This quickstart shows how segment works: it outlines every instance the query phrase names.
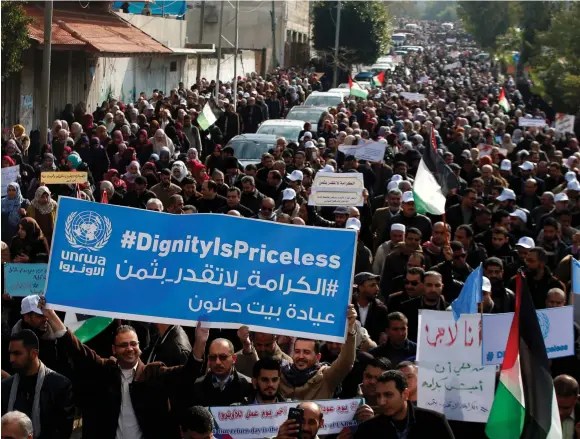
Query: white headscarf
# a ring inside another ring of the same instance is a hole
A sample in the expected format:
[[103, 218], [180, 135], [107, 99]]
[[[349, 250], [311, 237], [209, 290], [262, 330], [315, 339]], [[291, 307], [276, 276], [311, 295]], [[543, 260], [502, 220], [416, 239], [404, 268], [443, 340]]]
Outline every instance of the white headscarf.
[[[182, 180], [188, 175], [188, 171], [185, 165], [182, 161], [175, 161], [172, 166], [171, 170], [171, 174], [173, 178], [174, 178], [181, 183]], [[179, 175], [176, 175], [174, 171], [179, 170]]]
[[[154, 153], [159, 154], [161, 150], [161, 148], [165, 146], [169, 149], [170, 154], [171, 158], [175, 152], [174, 146], [172, 141], [166, 134], [164, 130], [160, 128], [156, 131], [155, 135], [151, 138], [149, 140], [153, 147]], [[161, 141], [156, 139], [161, 135], [163, 135], [163, 139]]]

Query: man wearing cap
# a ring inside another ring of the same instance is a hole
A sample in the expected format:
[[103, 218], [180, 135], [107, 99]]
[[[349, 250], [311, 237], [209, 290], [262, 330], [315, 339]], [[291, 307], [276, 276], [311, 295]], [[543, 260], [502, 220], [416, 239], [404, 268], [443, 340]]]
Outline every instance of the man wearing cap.
[[513, 181], [515, 177], [514, 176], [512, 172], [512, 162], [508, 159], [503, 159], [500, 165], [500, 174], [502, 178], [506, 181], [507, 181], [509, 187], [513, 187]]
[[15, 334], [25, 330], [31, 330], [37, 336], [39, 343], [39, 359], [48, 367], [66, 376], [70, 376], [71, 370], [68, 363], [68, 359], [59, 352], [56, 345], [56, 336], [42, 310], [38, 308], [38, 304], [41, 298], [37, 295], [31, 295], [24, 298], [21, 303], [21, 311], [22, 319], [17, 322], [12, 329], [11, 333]]
[[[424, 277], [425, 271], [423, 267], [415, 266], [408, 266], [402, 284], [402, 290], [393, 293], [388, 296], [387, 307], [391, 312], [399, 311], [402, 303], [412, 298], [420, 297], [423, 293], [424, 285]], [[412, 255], [409, 260], [413, 259]]]
[[298, 214], [300, 209], [298, 204], [296, 201], [297, 195], [294, 189], [288, 188], [283, 190], [282, 195], [282, 200], [279, 208], [274, 212], [278, 217], [282, 214], [286, 214], [290, 216], [291, 219], [295, 218]]
[[509, 213], [513, 212], [516, 208], [516, 195], [514, 191], [506, 188], [501, 193], [496, 199], [496, 201], [500, 202], [500, 208], [507, 211]]
[[493, 300], [492, 295], [492, 289], [490, 280], [487, 277], [483, 276], [482, 281], [482, 303], [478, 305], [482, 312], [491, 314], [496, 313], [500, 313], [503, 311], [498, 308]]
[[302, 184], [303, 178], [303, 172], [299, 170], [293, 170], [287, 177], [289, 187], [295, 191], [297, 195], [297, 202], [300, 206], [304, 200], [302, 194], [306, 192]]
[[540, 218], [536, 225], [536, 229], [539, 233], [543, 229], [543, 225], [546, 220], [552, 217], [554, 217], [557, 212], [564, 210], [569, 208], [570, 204], [570, 200], [567, 194], [562, 191], [554, 196], [554, 208], [542, 216]]
[[381, 273], [381, 282], [380, 287], [383, 294], [388, 295], [388, 291], [393, 291], [389, 287], [395, 277], [402, 275], [406, 272], [408, 260], [413, 253], [418, 253], [422, 255], [425, 260], [421, 244], [421, 234], [419, 230], [415, 228], [406, 228], [405, 241], [395, 246], [392, 252], [388, 254], [383, 265], [383, 269]]
[[390, 240], [381, 244], [378, 248], [376, 252], [374, 257], [373, 268], [373, 272], [378, 275], [382, 272], [385, 261], [387, 257], [391, 252], [396, 245], [404, 241], [406, 229], [404, 225], [400, 224], [393, 224], [391, 227], [390, 236]]
[[384, 303], [377, 298], [379, 287], [378, 280], [381, 277], [368, 272], [361, 272], [354, 276], [354, 281], [357, 291], [353, 298], [353, 303], [357, 312], [357, 318], [368, 332], [371, 339], [378, 344], [381, 334], [385, 332], [388, 312]]
[[527, 228], [528, 217], [525, 211], [521, 209], [516, 209], [515, 211], [509, 214], [510, 218], [510, 235], [514, 240], [518, 240], [525, 236], [534, 236], [534, 232], [533, 232]]
[[517, 259], [512, 263], [506, 267], [505, 272], [505, 278], [509, 279], [517, 274], [518, 270], [521, 268], [525, 268], [525, 261], [528, 253], [530, 249], [535, 247], [535, 242], [531, 237], [527, 236], [522, 236], [517, 242], [515, 246], [517, 253]]
[[359, 219], [355, 218], [349, 218], [346, 220], [345, 227], [346, 229], [355, 230], [357, 234], [357, 248], [355, 264], [355, 272], [370, 272], [372, 268], [372, 254], [370, 250], [365, 246], [363, 241], [360, 239], [360, 235], [361, 223]]
[[537, 184], [536, 191], [540, 194], [544, 192], [544, 181], [534, 176], [533, 172], [535, 168], [534, 163], [530, 161], [524, 161], [519, 167], [520, 173], [520, 177], [515, 177], [511, 186], [516, 194], [517, 195], [521, 195], [525, 190], [525, 184], [527, 180], [531, 178], [535, 180]]
[[397, 223], [405, 225], [406, 229], [415, 228], [421, 231], [422, 236], [421, 238], [421, 242], [429, 240], [432, 234], [432, 224], [430, 219], [424, 215], [416, 213], [413, 194], [410, 190], [402, 194], [402, 210], [400, 214], [394, 216], [390, 219], [384, 232], [380, 240], [381, 243], [387, 240], [388, 236], [387, 234], [393, 224]]
[[226, 172], [226, 179], [225, 183], [230, 187], [234, 186], [240, 188], [241, 191], [242, 185], [241, 180], [246, 175], [241, 172], [240, 167], [239, 160], [235, 157], [227, 157], [223, 162], [223, 166]]

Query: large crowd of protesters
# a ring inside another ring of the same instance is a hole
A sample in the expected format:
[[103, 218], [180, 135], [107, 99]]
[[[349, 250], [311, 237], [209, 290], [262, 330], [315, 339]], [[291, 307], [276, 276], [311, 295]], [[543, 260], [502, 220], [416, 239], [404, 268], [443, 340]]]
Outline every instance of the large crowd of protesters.
[[[324, 417], [315, 400], [363, 396], [366, 403], [357, 410], [358, 431], [344, 430], [338, 438], [484, 438], [484, 424], [445, 420], [443, 415], [417, 407], [417, 348], [419, 310], [447, 310], [471, 272], [481, 264], [484, 272], [482, 312], [503, 313], [515, 311], [515, 275], [522, 268], [536, 309], [558, 307], [570, 304], [572, 259], [580, 257], [580, 149], [577, 135], [554, 130], [554, 111], [509, 76], [503, 76], [491, 59], [474, 57], [475, 47], [462, 38], [447, 45], [438, 24], [424, 22], [419, 43], [425, 50], [403, 56], [400, 65], [386, 73], [383, 85], [373, 85], [366, 100], [346, 95], [344, 102], [325, 111], [316, 125], [305, 122], [298, 141], [281, 137], [256, 165], [242, 166], [228, 142], [238, 134], [255, 132], [262, 121], [284, 117], [292, 106], [301, 105], [311, 92], [328, 89], [325, 79], [309, 70], [277, 70], [263, 77], [256, 74], [238, 78], [236, 91], [231, 81], [219, 82], [217, 102], [224, 112], [208, 130], [201, 130], [196, 120], [217, 84], [202, 78], [190, 87], [141, 94], [135, 102], [123, 102], [112, 97], [95, 109], [68, 105], [42, 142], [18, 125], [4, 131], [1, 167], [20, 166], [18, 181], [9, 183], [2, 204], [2, 263], [47, 263], [60, 196], [80, 197], [90, 201], [177, 214], [226, 214], [309, 227], [350, 228], [358, 232], [352, 302], [347, 313], [347, 336], [344, 344], [254, 332], [243, 326], [237, 331], [118, 320], [85, 345], [64, 325], [62, 315], [44, 307], [43, 297], [12, 298], [6, 289], [2, 301], [2, 438], [70, 438], [74, 426], [82, 429], [83, 438], [116, 439], [211, 438], [214, 423], [206, 407], [294, 401], [304, 412], [301, 426], [292, 418], [283, 423], [275, 437], [315, 439]], [[414, 177], [425, 148], [431, 147], [431, 130], [435, 130], [437, 152], [458, 177], [459, 187], [447, 196], [446, 217], [417, 214], [413, 194]], [[574, 325], [574, 356], [549, 360], [565, 439], [579, 438], [580, 327]], [[362, 173], [365, 188], [363, 206], [318, 207], [307, 205], [316, 172]], [[340, 145], [357, 145], [368, 139], [386, 144], [384, 161], [376, 163], [362, 161], [339, 150]], [[88, 172], [86, 184], [42, 184], [42, 171]], [[544, 120], [545, 127], [519, 127], [520, 116]], [[418, 102], [402, 98], [402, 92], [423, 94]], [[507, 110], [498, 104], [502, 89], [509, 103]], [[445, 71], [444, 66], [457, 62], [461, 65]]]

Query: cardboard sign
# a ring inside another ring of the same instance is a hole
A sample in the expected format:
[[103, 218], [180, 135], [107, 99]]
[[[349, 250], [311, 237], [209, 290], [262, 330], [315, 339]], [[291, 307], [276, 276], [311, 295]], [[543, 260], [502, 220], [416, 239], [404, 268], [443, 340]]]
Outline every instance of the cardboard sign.
[[418, 101], [425, 100], [425, 96], [424, 94], [416, 93], [403, 92], [399, 95], [403, 98], [407, 100], [414, 101]]
[[538, 127], [543, 128], [546, 124], [545, 120], [543, 119], [538, 119], [530, 117], [520, 117], [518, 121], [518, 125], [521, 127]]
[[385, 151], [387, 144], [380, 142], [370, 142], [365, 144], [359, 145], [342, 145], [338, 147], [339, 151], [343, 152], [346, 156], [350, 155], [354, 155], [358, 160], [365, 160], [371, 162], [382, 162], [384, 157]]
[[318, 172], [315, 177], [309, 199], [309, 205], [318, 206], [359, 206], [363, 205], [364, 199], [362, 195], [364, 187], [364, 179], [361, 173], [325, 173]]
[[555, 126], [556, 131], [560, 133], [574, 133], [575, 117], [574, 115], [569, 115], [562, 113], [557, 113], [556, 117]]
[[80, 172], [66, 172], [57, 171], [53, 172], [41, 172], [41, 182], [44, 184], [82, 184], [87, 182], [88, 177], [88, 173], [84, 171]]
[[7, 195], [7, 188], [9, 183], [16, 182], [19, 175], [20, 166], [18, 165], [7, 167], [8, 168], [2, 168], [1, 177], [1, 196], [3, 197]]

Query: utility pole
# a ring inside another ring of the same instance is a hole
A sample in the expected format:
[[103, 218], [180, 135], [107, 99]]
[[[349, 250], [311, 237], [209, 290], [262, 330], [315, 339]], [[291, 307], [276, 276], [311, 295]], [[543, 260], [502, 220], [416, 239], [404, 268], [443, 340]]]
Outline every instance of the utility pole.
[[219, 25], [218, 42], [217, 63], [217, 67], [216, 82], [214, 92], [215, 99], [217, 100], [219, 92], [220, 69], [221, 65], [222, 40], [223, 22], [224, 1], [222, 1], [220, 6]]
[[[204, 24], [205, 20], [204, 18], [205, 14], [205, 1], [202, 1], [201, 4], [200, 22], [199, 29], [199, 39], [198, 43], [201, 44], [203, 43]], [[202, 57], [201, 53], [197, 53], [197, 73], [196, 77], [201, 79], [201, 63]]]
[[40, 132], [41, 145], [44, 145], [48, 140], [50, 89], [51, 52], [52, 34], [53, 4], [53, 0], [48, 0], [45, 2], [44, 21], [44, 35], [43, 62], [41, 88], [41, 99]]
[[237, 59], [238, 55], [239, 35], [239, 25], [238, 21], [239, 7], [239, 0], [235, 0], [235, 23], [234, 54], [234, 77], [233, 81], [232, 94], [234, 107], [236, 107], [237, 93]]
[[338, 67], [339, 45], [340, 28], [341, 20], [341, 0], [337, 0], [337, 16], [336, 20], [335, 43], [334, 63], [333, 80], [333, 88], [336, 88], [338, 85]]
[[276, 24], [275, 5], [275, 1], [273, 0], [272, 3], [271, 17], [272, 27], [272, 41], [273, 45], [272, 54], [272, 70], [276, 69], [278, 62], [277, 63], [276, 35]]

